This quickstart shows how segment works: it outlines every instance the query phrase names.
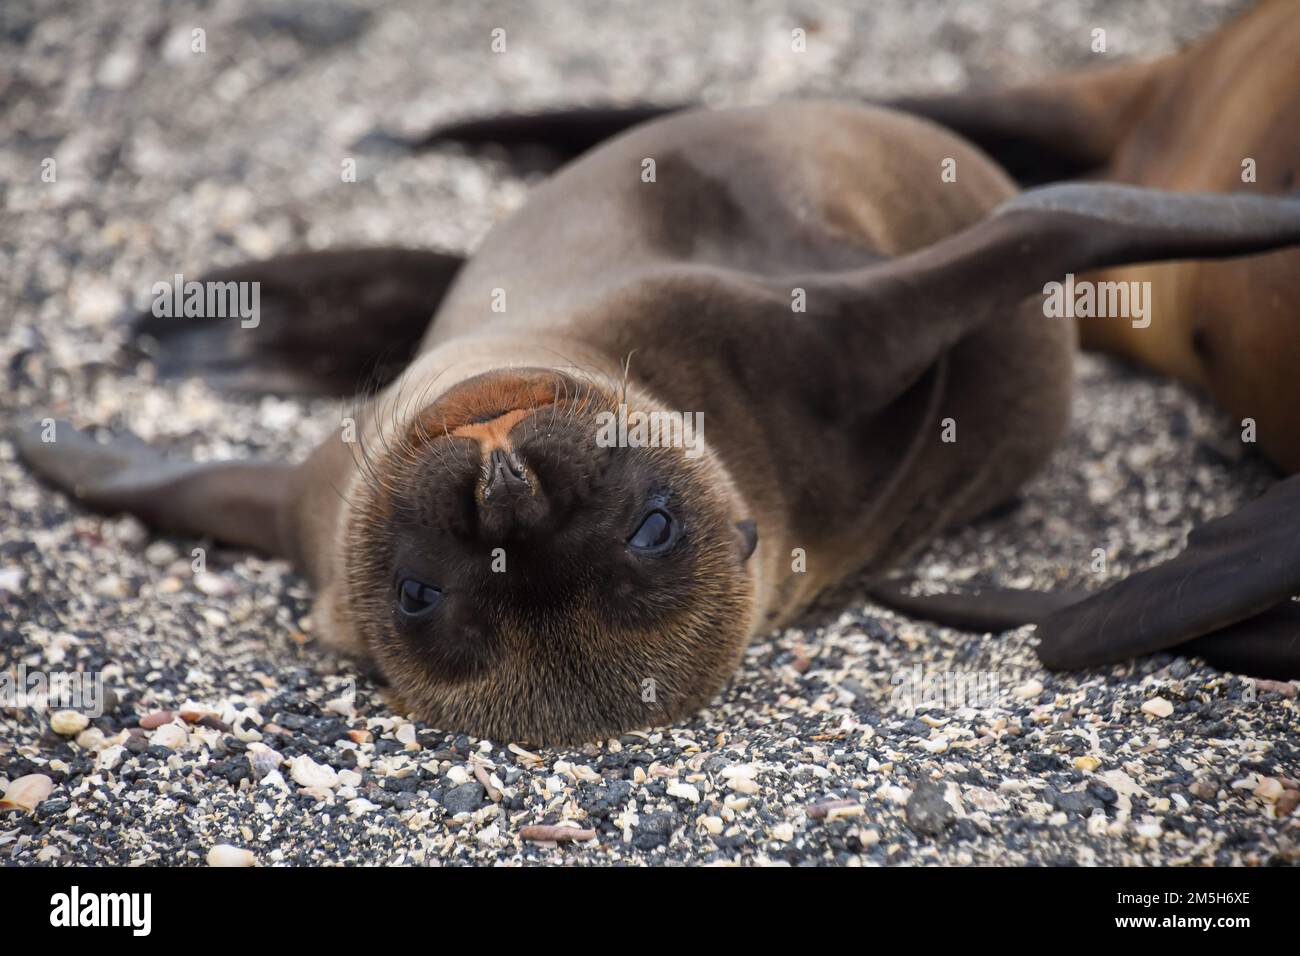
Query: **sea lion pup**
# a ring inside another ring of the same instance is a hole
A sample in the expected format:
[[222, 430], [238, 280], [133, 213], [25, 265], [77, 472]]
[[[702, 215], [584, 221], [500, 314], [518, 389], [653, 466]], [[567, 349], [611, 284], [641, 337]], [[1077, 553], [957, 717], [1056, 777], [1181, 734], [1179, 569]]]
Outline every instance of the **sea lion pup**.
[[[686, 113], [646, 124], [599, 147], [546, 182], [461, 265], [445, 255], [393, 250], [310, 253], [226, 271], [219, 280], [261, 281], [262, 321], [166, 319], [146, 323], [162, 343], [160, 370], [225, 372], [242, 361], [271, 384], [305, 389], [322, 366], [322, 387], [333, 387], [354, 358], [392, 347], [404, 325], [416, 355], [357, 415], [357, 442], [330, 437], [302, 464], [171, 465], [128, 439], [101, 444], [66, 427], [26, 435], [20, 450], [34, 468], [93, 508], [131, 511], [162, 530], [208, 535], [293, 558], [317, 588], [316, 627], [332, 646], [373, 659], [405, 708], [438, 726], [501, 739], [572, 742], [683, 717], [710, 700], [733, 672], [748, 638], [797, 615], [818, 592], [863, 567], [874, 574], [909, 555], [935, 533], [999, 504], [1045, 461], [1064, 430], [1070, 395], [1074, 328], [1024, 300], [1064, 273], [1145, 260], [1244, 255], [1300, 241], [1300, 203], [1259, 197], [1184, 195], [1105, 185], [1070, 185], [1022, 194], [976, 149], [930, 123], [886, 110], [823, 101], [712, 113]], [[702, 413], [706, 428], [683, 441], [607, 440], [609, 415]], [[940, 176], [945, 156], [962, 170], [955, 183]], [[950, 418], [959, 440], [942, 440]]]

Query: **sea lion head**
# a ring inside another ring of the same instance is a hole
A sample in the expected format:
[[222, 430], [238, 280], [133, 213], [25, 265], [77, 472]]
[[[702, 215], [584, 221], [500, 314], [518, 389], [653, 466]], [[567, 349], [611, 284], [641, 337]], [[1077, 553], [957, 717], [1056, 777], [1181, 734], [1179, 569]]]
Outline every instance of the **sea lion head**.
[[548, 370], [511, 370], [478, 375], [451, 388], [364, 456], [346, 525], [342, 603], [357, 634], [403, 704], [434, 726], [495, 738], [546, 743], [588, 740], [679, 718], [708, 703], [733, 672], [751, 627], [753, 584], [750, 567], [756, 534], [725, 472], [688, 423], [673, 441], [646, 448], [646, 432], [619, 426], [651, 411], [619, 386]]

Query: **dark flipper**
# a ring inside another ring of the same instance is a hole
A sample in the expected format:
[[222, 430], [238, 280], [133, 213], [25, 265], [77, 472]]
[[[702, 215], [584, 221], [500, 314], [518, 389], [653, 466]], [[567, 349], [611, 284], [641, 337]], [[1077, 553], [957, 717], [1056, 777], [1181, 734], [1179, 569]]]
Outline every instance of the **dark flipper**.
[[130, 512], [161, 531], [212, 537], [229, 544], [250, 548], [272, 555], [286, 556], [291, 552], [282, 527], [293, 467], [284, 464], [234, 461], [204, 464], [171, 461], [132, 434], [124, 433], [103, 444], [60, 420], [47, 427], [35, 426], [14, 436], [20, 456], [41, 477], [94, 510], [106, 513]]
[[[907, 97], [881, 101], [879, 105], [920, 116], [948, 128], [980, 147], [1021, 183], [1030, 186], [1079, 176], [1104, 166], [1135, 123], [1141, 119], [1161, 77], [1166, 75], [1175, 58], [1086, 71], [1009, 89]], [[440, 127], [412, 144], [420, 148], [455, 142], [471, 146], [498, 145], [517, 158], [525, 148], [543, 148], [562, 162], [574, 158], [602, 141], [643, 122], [690, 107], [635, 104], [495, 115], [467, 119]]]
[[[809, 322], [788, 324], [781, 331], [792, 352], [800, 346], [799, 335], [834, 335], [838, 350], [866, 389], [861, 408], [885, 407], [951, 347], [986, 324], [1013, 314], [1022, 301], [1069, 274], [1111, 265], [1181, 259], [1226, 258], [1300, 244], [1300, 200], [1237, 194], [1181, 193], [1119, 185], [1078, 183], [1045, 187], [1021, 193], [966, 230], [896, 259], [849, 271], [762, 279], [788, 306], [791, 287], [806, 289]], [[772, 378], [789, 374], [783, 366]], [[720, 334], [733, 334], [724, 322]]]
[[[1198, 528], [1189, 536], [1188, 547], [1176, 558], [1135, 575], [1039, 622], [1039, 658], [1050, 668], [1081, 668], [1174, 648], [1205, 635], [1216, 634], [1207, 644], [1216, 655], [1231, 654], [1230, 639], [1219, 633], [1230, 627], [1239, 636], [1250, 631], [1244, 623], [1278, 606], [1300, 590], [1300, 480], [1299, 476], [1280, 482], [1267, 493], [1234, 512]], [[1260, 661], [1259, 647], [1243, 653], [1243, 659]], [[1272, 634], [1284, 619], [1269, 617]], [[1294, 645], [1285, 653], [1279, 644], [1280, 656], [1295, 658]]]
[[219, 388], [239, 392], [350, 395], [371, 384], [384, 384], [404, 368], [430, 323], [433, 314], [464, 260], [460, 256], [394, 247], [301, 253], [236, 266], [203, 277], [203, 283], [258, 283], [259, 309], [255, 319], [141, 315], [135, 330], [157, 341], [156, 363], [161, 377], [200, 376]]
[[1257, 616], [1188, 642], [1177, 649], [1181, 654], [1201, 656], [1214, 667], [1246, 675], [1277, 680], [1300, 680], [1300, 603], [1288, 600]]
[[898, 586], [884, 583], [870, 592], [883, 605], [948, 626], [979, 631], [998, 631], [1036, 622], [1040, 643], [1036, 652], [1045, 666], [1054, 669], [1077, 669], [1109, 664], [1160, 651], [1202, 656], [1214, 666], [1255, 676], [1287, 680], [1300, 677], [1300, 604], [1289, 599], [1300, 591], [1300, 475], [1279, 483], [1258, 499], [1191, 532], [1186, 550], [1172, 560], [1133, 575], [1097, 593], [991, 590], [970, 594], [909, 595]]
[[868, 592], [872, 598], [885, 607], [948, 627], [969, 631], [997, 633], [1040, 620], [1061, 609], [1088, 597], [1088, 591], [1039, 591], [1019, 589], [995, 589], [972, 592], [932, 594], [911, 594], [903, 587], [891, 581], [871, 586]]
[[680, 110], [681, 106], [635, 104], [624, 106], [573, 108], [522, 114], [501, 114], [455, 122], [437, 128], [415, 143], [418, 148], [454, 143], [476, 146], [491, 144], [502, 146], [509, 152], [516, 152], [522, 147], [544, 148], [559, 162], [575, 158], [594, 146], [636, 125]]

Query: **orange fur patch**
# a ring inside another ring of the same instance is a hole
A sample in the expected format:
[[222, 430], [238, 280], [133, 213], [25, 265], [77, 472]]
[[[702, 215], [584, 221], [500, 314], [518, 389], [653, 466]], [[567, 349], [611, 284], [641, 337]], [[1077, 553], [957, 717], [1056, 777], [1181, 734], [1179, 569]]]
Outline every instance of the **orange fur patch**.
[[464, 437], [473, 439], [479, 442], [482, 455], [486, 459], [494, 449], [511, 450], [509, 431], [520, 421], [535, 410], [534, 407], [509, 411], [487, 422], [463, 425], [452, 430], [450, 434], [456, 437]]

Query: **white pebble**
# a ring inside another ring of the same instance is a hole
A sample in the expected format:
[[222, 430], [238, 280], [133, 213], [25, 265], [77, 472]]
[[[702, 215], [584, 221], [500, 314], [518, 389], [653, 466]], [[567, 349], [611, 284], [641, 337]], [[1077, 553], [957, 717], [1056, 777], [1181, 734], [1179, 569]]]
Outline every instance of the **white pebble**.
[[787, 822], [776, 825], [771, 829], [770, 834], [773, 839], [782, 842], [791, 842], [794, 838], [794, 829], [793, 825]]
[[161, 746], [171, 749], [177, 749], [183, 747], [188, 742], [188, 733], [184, 728], [175, 723], [168, 723], [157, 728], [151, 735], [149, 741], [151, 746]]
[[690, 784], [679, 782], [674, 782], [667, 787], [666, 791], [668, 795], [679, 798], [685, 799], [692, 803], [698, 803], [700, 799], [700, 795], [696, 787]]
[[341, 786], [351, 787], [355, 788], [362, 783], [362, 775], [355, 771], [350, 769], [345, 769], [338, 772], [338, 779]]
[[721, 770], [721, 775], [725, 780], [746, 779], [752, 780], [757, 776], [758, 770], [753, 764], [739, 764], [726, 767]]
[[291, 778], [300, 785], [307, 788], [322, 788], [328, 790], [334, 789], [338, 782], [338, 776], [334, 769], [326, 765], [317, 764], [308, 756], [304, 754], [293, 759], [290, 768]]
[[128, 593], [127, 585], [117, 575], [107, 574], [97, 580], [92, 590], [95, 594], [102, 597], [117, 598], [125, 598]]
[[1171, 716], [1174, 710], [1172, 703], [1165, 699], [1160, 697], [1153, 697], [1144, 702], [1141, 706], [1141, 710], [1151, 716], [1161, 718], [1165, 718]]
[[53, 789], [53, 779], [43, 774], [29, 774], [15, 779], [9, 783], [0, 802], [0, 809], [17, 809], [31, 811], [50, 795]]
[[1038, 697], [1043, 692], [1043, 686], [1040, 680], [1032, 679], [1015, 688], [1013, 692], [1014, 697], [1021, 700], [1026, 700]]
[[214, 867], [249, 867], [255, 865], [256, 861], [255, 855], [252, 851], [226, 844], [214, 845], [209, 851], [206, 860], [208, 865]]
[[50, 725], [54, 732], [64, 736], [73, 736], [78, 734], [88, 726], [90, 720], [83, 714], [70, 710], [61, 710], [53, 713], [50, 719]]
[[1284, 789], [1280, 781], [1275, 778], [1269, 777], [1263, 777], [1255, 788], [1253, 792], [1255, 796], [1270, 803], [1275, 802], [1282, 796]]
[[229, 582], [220, 575], [205, 571], [195, 574], [194, 581], [195, 588], [205, 595], [215, 597], [227, 596], [233, 589]]
[[125, 748], [120, 745], [114, 745], [102, 751], [98, 757], [98, 766], [103, 769], [111, 771], [116, 768], [121, 761], [125, 753]]

